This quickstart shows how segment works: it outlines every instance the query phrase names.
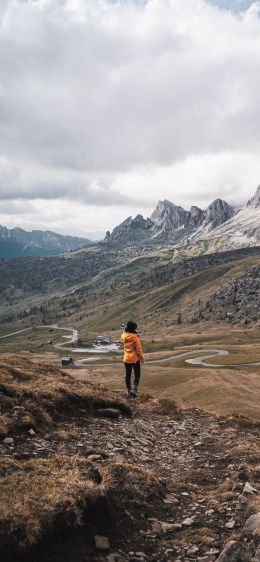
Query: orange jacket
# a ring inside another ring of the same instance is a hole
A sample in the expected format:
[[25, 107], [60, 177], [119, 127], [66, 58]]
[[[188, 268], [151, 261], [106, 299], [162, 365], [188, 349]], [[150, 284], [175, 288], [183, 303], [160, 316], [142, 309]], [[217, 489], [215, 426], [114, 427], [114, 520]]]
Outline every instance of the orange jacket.
[[124, 363], [135, 363], [140, 360], [143, 362], [144, 361], [144, 357], [139, 337], [139, 335], [135, 333], [123, 332], [121, 339], [123, 343], [124, 347]]

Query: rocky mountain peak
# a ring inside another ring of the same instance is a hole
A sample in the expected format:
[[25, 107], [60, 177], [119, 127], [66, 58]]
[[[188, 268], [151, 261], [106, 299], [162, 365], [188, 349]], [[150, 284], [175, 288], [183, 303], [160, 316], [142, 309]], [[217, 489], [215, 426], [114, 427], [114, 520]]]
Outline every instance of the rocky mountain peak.
[[248, 201], [247, 206], [255, 208], [260, 207], [260, 185], [259, 185], [254, 196]]
[[166, 199], [162, 200], [159, 200], [155, 209], [150, 217], [152, 221], [156, 222], [169, 213], [172, 209], [176, 207], [173, 203]]
[[212, 202], [208, 207], [206, 211], [205, 224], [210, 224], [211, 229], [215, 228], [223, 223], [232, 217], [235, 213], [235, 209], [222, 199], [218, 198]]
[[131, 224], [130, 223], [131, 228], [144, 228], [146, 225], [146, 219], [144, 219], [143, 215], [139, 214], [138, 213], [134, 219], [132, 219]]
[[153, 223], [149, 218], [145, 219], [142, 214], [137, 214], [134, 218], [131, 216], [129, 217], [119, 225], [115, 227], [111, 234], [107, 231], [105, 241], [108, 242], [108, 241], [120, 243], [137, 242], [145, 238], [147, 231], [152, 227]]
[[189, 214], [189, 226], [192, 227], [200, 226], [205, 218], [205, 212], [198, 207], [196, 206], [191, 206], [191, 208]]
[[157, 230], [159, 226], [161, 230], [165, 231], [177, 229], [186, 224], [188, 217], [188, 212], [184, 210], [181, 206], [177, 206], [169, 201], [164, 199], [163, 201], [159, 201], [155, 210], [151, 215], [151, 219], [155, 224]]

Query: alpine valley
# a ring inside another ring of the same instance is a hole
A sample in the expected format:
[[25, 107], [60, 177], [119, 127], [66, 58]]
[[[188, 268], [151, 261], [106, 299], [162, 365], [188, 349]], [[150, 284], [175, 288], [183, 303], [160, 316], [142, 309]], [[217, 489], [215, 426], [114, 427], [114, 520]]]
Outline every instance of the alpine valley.
[[[29, 322], [48, 323], [67, 321], [83, 327], [86, 323], [95, 331], [102, 327], [115, 328], [129, 315], [129, 302], [131, 302], [131, 315], [136, 316], [142, 322], [152, 322], [153, 318], [160, 322], [189, 322], [213, 319], [231, 319], [235, 322], [256, 322], [259, 317], [260, 200], [260, 185], [245, 207], [237, 209], [221, 199], [214, 200], [204, 211], [193, 205], [189, 211], [166, 200], [159, 201], [151, 217], [146, 219], [139, 213], [135, 218], [129, 217], [106, 236], [104, 240], [68, 253], [46, 257], [23, 257], [0, 260], [0, 287], [1, 293], [0, 322], [6, 324], [18, 323], [22, 327]], [[242, 296], [237, 289], [244, 281], [246, 275], [247, 282]], [[222, 298], [216, 297], [221, 289]]]
[[[0, 462], [1, 474], [0, 497], [0, 557], [3, 562], [212, 562], [260, 562], [259, 428], [260, 377], [260, 187], [245, 207], [237, 210], [219, 198], [203, 210], [194, 206], [188, 211], [168, 201], [160, 201], [150, 218], [129, 217], [100, 242], [57, 255], [0, 258]], [[137, 397], [126, 397], [122, 350], [119, 345], [122, 324], [131, 319], [137, 322], [145, 358]]]

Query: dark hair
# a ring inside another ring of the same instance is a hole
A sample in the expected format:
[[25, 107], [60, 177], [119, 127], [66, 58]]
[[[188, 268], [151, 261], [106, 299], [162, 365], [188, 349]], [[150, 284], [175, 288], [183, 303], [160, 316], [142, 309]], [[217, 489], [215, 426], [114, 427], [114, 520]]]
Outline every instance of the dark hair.
[[127, 325], [125, 327], [125, 332], [134, 333], [136, 333], [137, 325], [136, 323], [132, 321], [128, 321]]

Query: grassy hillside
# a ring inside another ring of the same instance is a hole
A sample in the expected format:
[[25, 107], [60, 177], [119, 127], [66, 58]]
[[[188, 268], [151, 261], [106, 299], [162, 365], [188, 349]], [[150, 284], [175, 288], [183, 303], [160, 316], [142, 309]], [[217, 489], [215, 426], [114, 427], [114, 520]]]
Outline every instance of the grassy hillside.
[[[106, 255], [91, 249], [54, 259], [60, 261], [60, 268], [53, 265], [47, 275], [38, 263], [39, 271], [35, 274], [33, 262], [26, 262], [20, 289], [18, 281], [15, 288], [11, 281], [12, 272], [15, 279], [21, 266], [16, 263], [17, 271], [10, 269], [10, 263], [2, 263], [1, 276], [3, 301], [0, 310], [0, 321], [12, 325], [24, 327], [32, 323], [47, 324], [59, 322], [72, 323], [77, 327], [87, 326], [92, 331], [104, 329], [115, 329], [130, 316], [142, 323], [156, 323], [160, 326], [167, 324], [196, 321], [208, 317], [214, 319], [214, 315], [210, 315], [210, 307], [207, 303], [211, 296], [222, 286], [244, 275], [254, 267], [258, 268], [260, 263], [260, 249], [252, 249], [253, 255], [248, 255], [242, 251], [198, 257], [179, 263], [172, 262], [172, 252], [165, 252], [138, 257], [124, 262], [122, 255], [111, 253]], [[224, 319], [229, 307], [220, 303], [215, 319]], [[32, 267], [28, 281], [26, 277], [30, 263]], [[37, 285], [37, 278], [41, 279], [41, 270], [43, 275], [43, 281]], [[7, 296], [9, 290], [15, 292], [15, 297], [11, 295]], [[33, 291], [30, 283], [35, 283]], [[64, 263], [68, 264], [64, 271]]]
[[[210, 412], [228, 415], [234, 414], [241, 415], [260, 421], [260, 387], [259, 383], [260, 367], [251, 363], [260, 362], [259, 340], [260, 336], [260, 326], [249, 327], [225, 326], [221, 323], [201, 323], [195, 325], [163, 325], [159, 327], [154, 324], [141, 324], [141, 338], [145, 356], [145, 363], [142, 369], [141, 393], [150, 392], [159, 398], [171, 398], [181, 407], [199, 407]], [[54, 348], [52, 344], [62, 341], [62, 332], [54, 328], [35, 329], [1, 340], [1, 349], [7, 359], [14, 352], [18, 353], [28, 360], [28, 356], [37, 364], [44, 361], [56, 368], [62, 355], [68, 353]], [[122, 362], [122, 353], [104, 356], [93, 366], [84, 366], [67, 371], [78, 380], [84, 380], [106, 385], [118, 391], [124, 389], [124, 368]], [[173, 360], [169, 359], [162, 363], [148, 363], [151, 361], [169, 357], [192, 351], [194, 357], [201, 355], [201, 351], [207, 349], [224, 349], [230, 354], [205, 361], [209, 364], [213, 363], [217, 367], [187, 364], [184, 359]], [[86, 326], [80, 330], [80, 343], [78, 347], [87, 345], [94, 334]], [[75, 352], [71, 350], [68, 354], [76, 359], [93, 358], [93, 354]], [[117, 340], [122, 330], [108, 331]], [[47, 389], [47, 380], [44, 376], [43, 389]], [[102, 366], [105, 361], [108, 365]]]
[[[82, 329], [86, 328], [93, 331], [116, 329], [130, 317], [135, 318], [142, 324], [156, 325], [159, 329], [164, 326], [185, 322], [192, 322], [200, 307], [204, 307], [207, 300], [218, 289], [220, 285], [224, 285], [234, 278], [238, 278], [254, 267], [260, 265], [260, 257], [254, 257], [208, 269], [199, 273], [159, 287], [148, 289], [142, 286], [143, 270], [140, 266], [140, 260], [132, 264], [107, 273], [103, 273], [90, 281], [87, 285], [74, 295], [56, 300], [44, 308], [44, 315], [48, 322], [57, 319], [61, 321], [67, 318]], [[226, 309], [219, 309], [219, 319], [225, 319]], [[129, 272], [136, 281], [134, 288], [129, 280]], [[136, 279], [139, 275], [140, 287]]]

